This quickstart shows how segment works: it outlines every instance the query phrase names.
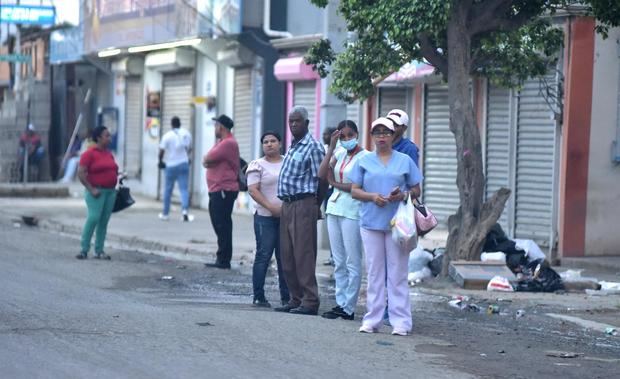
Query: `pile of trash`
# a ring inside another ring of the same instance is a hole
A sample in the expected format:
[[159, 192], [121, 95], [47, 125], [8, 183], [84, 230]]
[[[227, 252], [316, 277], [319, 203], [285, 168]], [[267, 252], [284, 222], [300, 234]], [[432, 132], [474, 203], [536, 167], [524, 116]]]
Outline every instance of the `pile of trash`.
[[511, 308], [506, 305], [512, 301], [499, 298], [494, 301], [482, 300], [477, 303], [473, 299], [468, 296], [459, 295], [455, 295], [448, 301], [448, 305], [452, 308], [462, 311], [465, 311], [479, 313], [485, 311], [487, 315], [496, 315], [507, 316], [514, 313], [515, 318], [523, 318], [526, 314], [525, 310], [519, 309], [515, 311], [510, 309]]
[[416, 248], [410, 252], [408, 267], [408, 281], [410, 286], [413, 286], [429, 278], [435, 277], [441, 273], [442, 268], [443, 256], [445, 249], [441, 248], [438, 248], [434, 250], [427, 250], [418, 244]]

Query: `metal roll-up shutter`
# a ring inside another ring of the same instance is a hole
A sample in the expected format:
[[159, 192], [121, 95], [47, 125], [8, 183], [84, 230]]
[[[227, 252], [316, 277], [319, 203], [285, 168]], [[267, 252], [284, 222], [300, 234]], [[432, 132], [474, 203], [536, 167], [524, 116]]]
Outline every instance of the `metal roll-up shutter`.
[[162, 118], [161, 122], [162, 126], [162, 132], [164, 133], [170, 129], [170, 121], [173, 116], [179, 117], [181, 122], [181, 127], [193, 132], [191, 117], [192, 114], [191, 103], [193, 92], [192, 77], [191, 73], [177, 73], [175, 74], [165, 74], [163, 78], [163, 95]]
[[[488, 88], [488, 98], [486, 136], [486, 199], [491, 198], [496, 191], [503, 187], [510, 188], [511, 184], [511, 177], [514, 173], [511, 169], [512, 154], [511, 125], [511, 94], [512, 90], [490, 86]], [[510, 219], [510, 207], [511, 201], [509, 200], [499, 220], [500, 224], [506, 233], [512, 234], [512, 227], [513, 223]]]
[[124, 161], [124, 169], [129, 178], [140, 178], [142, 156], [142, 107], [143, 89], [142, 82], [140, 77], [127, 77], [126, 81], [125, 106]]
[[[171, 130], [170, 121], [173, 116], [178, 116], [181, 122], [181, 127], [191, 132], [194, 139], [195, 137], [192, 121], [192, 108], [191, 103], [193, 92], [192, 74], [191, 73], [184, 73], [164, 74], [163, 81], [162, 118], [161, 122], [162, 128], [162, 134]], [[180, 200], [180, 193], [175, 185], [172, 198], [175, 202]], [[193, 186], [193, 180], [189, 179], [189, 190], [191, 195]], [[163, 180], [160, 184], [160, 191], [164, 192]]]
[[449, 122], [450, 118], [447, 85], [432, 84], [426, 87], [425, 108], [423, 170], [424, 177], [423, 184], [423, 200], [433, 211], [441, 225], [445, 227], [449, 216], [455, 213], [459, 205], [459, 194], [456, 184], [457, 168], [455, 139], [449, 128]]
[[385, 117], [389, 111], [396, 108], [402, 110], [407, 111], [407, 88], [380, 88], [379, 93], [379, 112], [378, 117]]
[[[548, 246], [552, 231], [552, 225], [554, 193], [554, 181], [556, 130], [556, 122], [554, 118], [554, 114], [546, 100], [542, 95], [543, 91], [539, 79], [532, 79], [525, 82], [519, 94], [517, 129], [516, 164], [516, 195], [515, 238], [533, 239], [543, 246]], [[548, 76], [545, 81], [551, 85], [556, 82], [553, 76]]]
[[302, 106], [306, 108], [308, 112], [309, 124], [309, 132], [314, 138], [315, 134], [316, 121], [316, 81], [299, 81], [294, 83], [293, 106]]
[[252, 68], [235, 68], [234, 87], [234, 106], [233, 115], [234, 125], [233, 132], [239, 146], [240, 156], [248, 162], [253, 159], [252, 149], [253, 145], [252, 104]]
[[347, 120], [351, 120], [351, 121], [355, 122], [358, 127], [359, 130], [360, 128], [360, 103], [354, 102], [356, 103], [348, 104], [346, 106], [346, 116]]

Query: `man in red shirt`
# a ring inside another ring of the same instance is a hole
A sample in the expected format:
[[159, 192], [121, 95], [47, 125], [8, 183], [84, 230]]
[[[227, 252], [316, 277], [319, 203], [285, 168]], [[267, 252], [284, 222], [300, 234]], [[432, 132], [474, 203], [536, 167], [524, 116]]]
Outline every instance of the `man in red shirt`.
[[239, 191], [239, 180], [240, 158], [238, 145], [232, 134], [233, 120], [225, 115], [221, 115], [214, 119], [216, 143], [203, 159], [203, 166], [207, 169], [206, 177], [209, 194], [209, 212], [212, 224], [217, 237], [218, 246], [216, 263], [207, 263], [206, 266], [229, 270], [232, 256], [232, 210]]

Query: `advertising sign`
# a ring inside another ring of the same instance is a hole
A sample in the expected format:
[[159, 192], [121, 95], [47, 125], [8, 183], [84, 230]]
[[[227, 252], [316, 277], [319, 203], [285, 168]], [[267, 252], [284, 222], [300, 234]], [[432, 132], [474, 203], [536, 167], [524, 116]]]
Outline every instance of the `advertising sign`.
[[0, 9], [0, 22], [19, 24], [40, 25], [55, 25], [55, 7], [51, 6], [12, 5], [2, 5]]

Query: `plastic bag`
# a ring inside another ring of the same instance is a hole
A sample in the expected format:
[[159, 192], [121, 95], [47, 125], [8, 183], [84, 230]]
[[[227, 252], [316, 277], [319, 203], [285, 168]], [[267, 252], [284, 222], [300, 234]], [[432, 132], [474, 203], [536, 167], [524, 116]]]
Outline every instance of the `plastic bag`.
[[422, 248], [422, 246], [420, 245], [410, 252], [408, 264], [408, 271], [410, 273], [419, 271], [428, 266], [428, 263], [433, 259], [433, 255]]
[[405, 201], [400, 203], [396, 213], [391, 222], [392, 240], [404, 251], [409, 252], [417, 247], [417, 234], [414, 216], [414, 207], [410, 201]]
[[514, 289], [510, 283], [505, 277], [499, 276], [494, 276], [489, 282], [487, 286], [487, 291], [513, 292], [515, 290]]

